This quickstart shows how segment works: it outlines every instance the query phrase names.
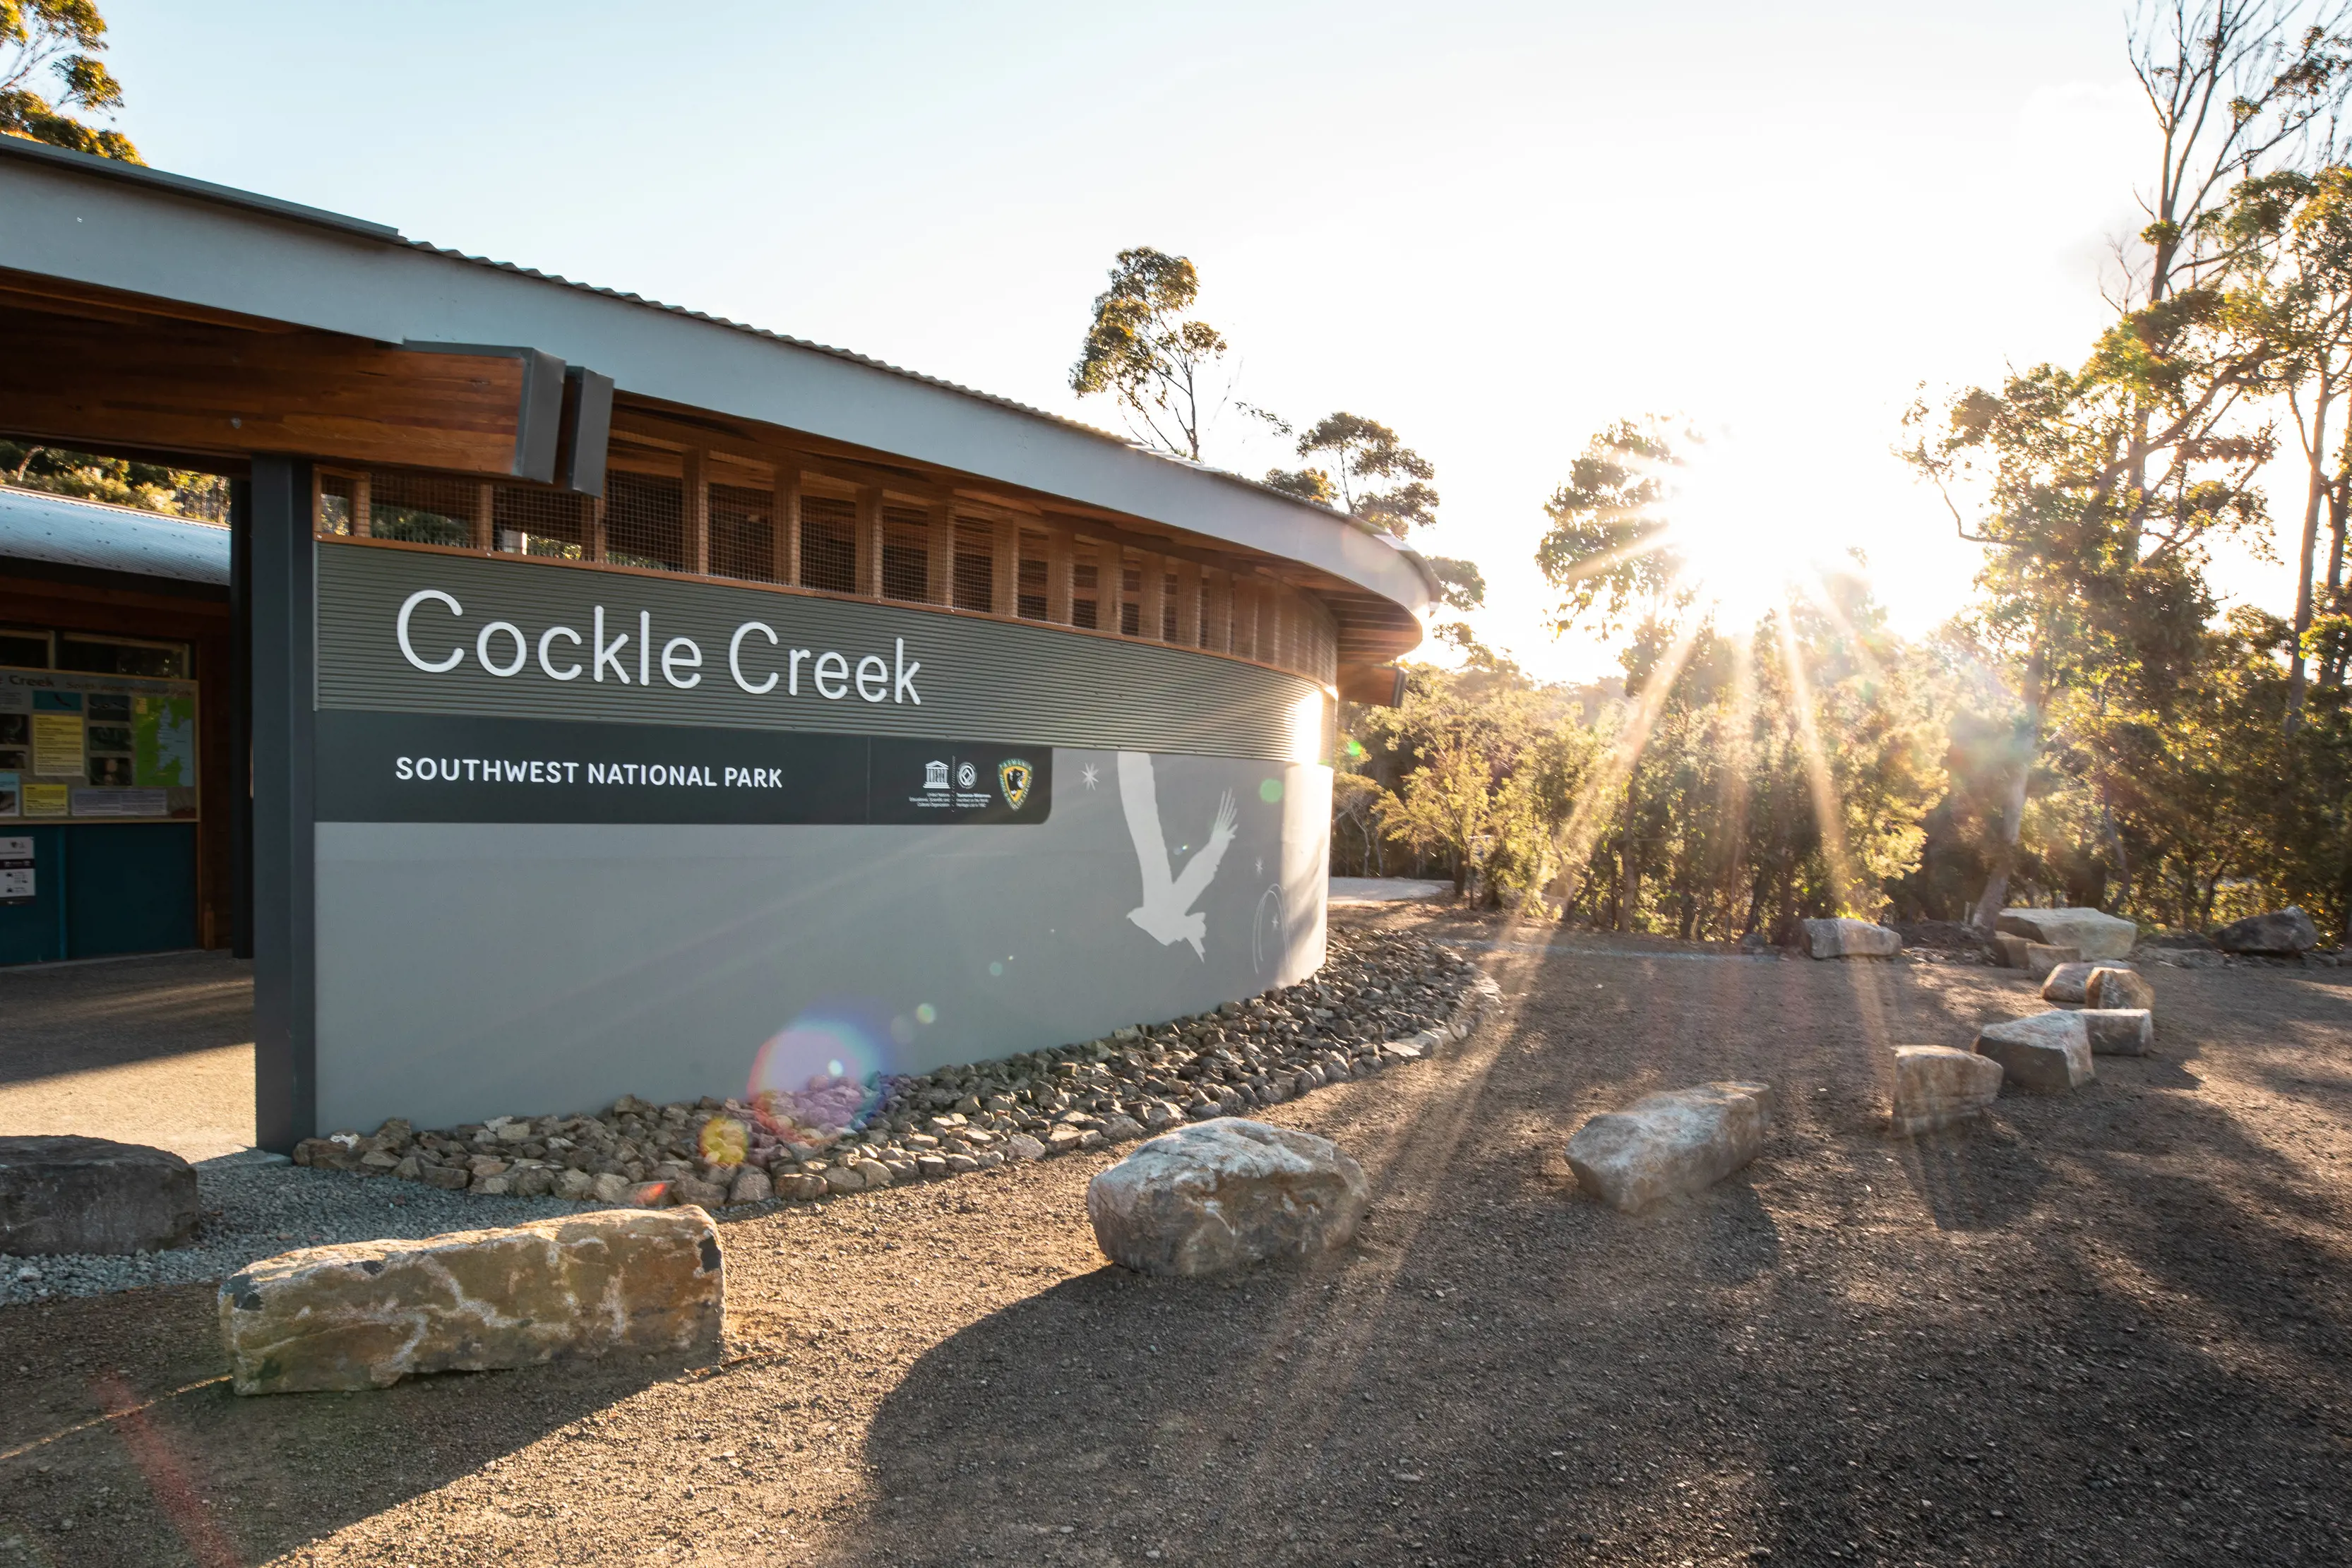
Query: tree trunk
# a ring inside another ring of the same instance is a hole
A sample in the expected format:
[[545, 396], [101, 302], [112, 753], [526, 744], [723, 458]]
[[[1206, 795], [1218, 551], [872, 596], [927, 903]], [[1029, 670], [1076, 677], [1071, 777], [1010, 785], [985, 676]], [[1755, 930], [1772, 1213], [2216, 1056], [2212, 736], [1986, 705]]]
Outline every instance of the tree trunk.
[[1638, 812], [1637, 768], [1629, 774], [1626, 786], [1620, 862], [1620, 882], [1616, 929], [1631, 933], [1639, 898], [1642, 875], [1638, 854], [1636, 829]]
[[[2330, 544], [2324, 600], [2330, 614], [2341, 613], [2348, 501], [2352, 503], [2352, 411], [2348, 411], [2345, 442], [2340, 443], [2336, 475], [2328, 488], [2327, 509]], [[2347, 654], [2352, 653], [2352, 641], [2339, 632], [2328, 638], [2320, 683], [2323, 689], [2340, 690], [2344, 685]]]
[[2319, 517], [2324, 495], [2327, 489], [2324, 446], [2327, 412], [2333, 394], [2323, 377], [2315, 410], [2307, 452], [2307, 493], [2299, 548], [2295, 558], [2296, 602], [2284, 728], [2291, 737], [2301, 726], [2306, 685], [2306, 663], [2304, 641], [2313, 622], [2313, 571]]
[[2131, 894], [2131, 872], [2128, 855], [2115, 822], [2114, 816], [2102, 788], [2101, 794], [2101, 812], [2103, 830], [2117, 873], [2117, 888], [2114, 900], [2114, 913], [2121, 914]]
[[2022, 818], [2032, 768], [2039, 756], [2046, 679], [2042, 642], [2037, 635], [2027, 656], [2019, 751], [2015, 774], [2004, 803], [2001, 840], [1971, 923], [1989, 936], [1995, 932], [1999, 911], [2005, 905], [2021, 837]]

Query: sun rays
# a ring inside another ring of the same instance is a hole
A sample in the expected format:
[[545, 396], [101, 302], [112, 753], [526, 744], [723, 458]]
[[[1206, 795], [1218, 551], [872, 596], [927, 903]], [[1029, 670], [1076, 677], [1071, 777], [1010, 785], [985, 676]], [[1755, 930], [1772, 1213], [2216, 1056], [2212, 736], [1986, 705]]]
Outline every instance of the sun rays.
[[[1769, 627], [1785, 684], [1819, 843], [1839, 913], [1865, 912], [1874, 900], [1849, 852], [1843, 803], [1822, 734], [1816, 693], [1795, 619], [1801, 611], [1825, 622], [1844, 653], [1874, 683], [1885, 679], [1877, 659], [1831, 588], [1829, 565], [1812, 559], [1808, 515], [1790, 508], [1790, 497], [1811, 494], [1732, 446], [1696, 445], [1686, 458], [1651, 465], [1654, 501], [1612, 517], [1616, 528], [1637, 536], [1553, 570], [1554, 585], [1566, 589], [1603, 575], [1631, 575], [1647, 557], [1671, 564], [1672, 575], [1649, 602], [1648, 622], [1667, 634], [1606, 748], [1581, 779], [1556, 844], [1561, 870], [1549, 890], [1564, 908], [1580, 894], [1594, 849], [1615, 812], [1626, 796], [1675, 687], [1704, 643], [1719, 638], [1729, 653], [1728, 710], [1715, 739], [1725, 754], [1713, 803], [1733, 842], [1746, 834], [1759, 708], [1757, 642]], [[1838, 576], [1859, 573], [1863, 563], [1848, 559], [1833, 568]], [[1709, 869], [1721, 883], [1728, 867]]]

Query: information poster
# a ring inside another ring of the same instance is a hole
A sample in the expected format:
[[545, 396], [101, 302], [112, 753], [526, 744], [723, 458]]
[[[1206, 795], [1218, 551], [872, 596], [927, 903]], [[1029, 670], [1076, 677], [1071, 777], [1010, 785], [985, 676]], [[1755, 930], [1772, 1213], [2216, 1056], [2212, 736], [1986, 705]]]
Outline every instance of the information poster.
[[188, 681], [0, 667], [0, 818], [110, 821], [189, 821], [198, 817], [197, 687]]

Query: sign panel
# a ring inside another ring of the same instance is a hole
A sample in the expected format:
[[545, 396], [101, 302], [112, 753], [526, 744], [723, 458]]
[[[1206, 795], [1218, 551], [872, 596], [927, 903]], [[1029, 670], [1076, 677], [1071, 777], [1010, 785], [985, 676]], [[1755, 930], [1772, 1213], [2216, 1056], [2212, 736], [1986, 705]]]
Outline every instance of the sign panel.
[[33, 839], [28, 836], [0, 836], [0, 904], [21, 904], [34, 902], [37, 894], [37, 870]]
[[325, 711], [319, 717], [318, 816], [322, 821], [845, 824], [908, 822], [1034, 826], [1046, 821], [1052, 808], [1051, 748], [772, 731], [579, 724], [537, 719]]
[[320, 709], [510, 716], [576, 722], [986, 740], [1032, 747], [1113, 745], [1143, 751], [1320, 762], [1331, 705], [1326, 690], [1298, 675], [1181, 647], [931, 609], [601, 570], [528, 557], [474, 558], [358, 543], [319, 542], [318, 703]]

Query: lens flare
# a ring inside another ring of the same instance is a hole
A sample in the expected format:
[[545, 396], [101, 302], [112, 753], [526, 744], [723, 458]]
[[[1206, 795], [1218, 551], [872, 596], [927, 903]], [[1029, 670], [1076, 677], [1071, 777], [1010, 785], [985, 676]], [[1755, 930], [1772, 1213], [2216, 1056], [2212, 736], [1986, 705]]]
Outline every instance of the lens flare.
[[888, 1012], [868, 1000], [850, 999], [813, 1005], [761, 1046], [755, 1060], [745, 1096], [768, 1131], [778, 1136], [819, 1146], [861, 1126], [878, 1098], [880, 1076], [889, 1058], [890, 1021]]
[[715, 1114], [705, 1121], [698, 1134], [698, 1145], [704, 1158], [711, 1164], [722, 1166], [736, 1166], [743, 1163], [749, 1151], [749, 1128], [744, 1123], [731, 1116]]

